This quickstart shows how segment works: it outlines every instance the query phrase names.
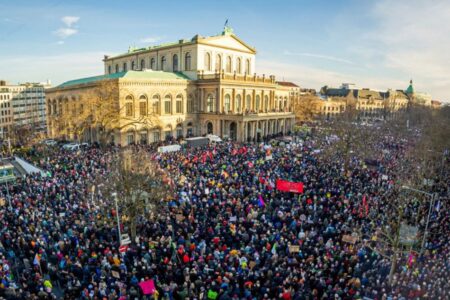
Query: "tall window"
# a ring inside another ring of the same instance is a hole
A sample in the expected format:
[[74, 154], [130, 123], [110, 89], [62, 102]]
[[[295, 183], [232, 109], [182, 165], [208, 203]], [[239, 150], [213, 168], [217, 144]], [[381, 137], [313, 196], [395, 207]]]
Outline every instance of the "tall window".
[[209, 94], [207, 98], [207, 103], [206, 103], [207, 108], [207, 112], [213, 112], [214, 110], [214, 99], [213, 95]]
[[226, 72], [231, 73], [232, 71], [232, 60], [230, 56], [228, 56], [226, 62]]
[[251, 97], [252, 96], [248, 95], [246, 97], [246, 109], [250, 110], [251, 108]]
[[115, 72], [118, 73], [119, 71], [119, 66], [117, 63], [115, 66]]
[[194, 108], [193, 105], [194, 105], [192, 96], [190, 95], [189, 94], [187, 101], [187, 113], [192, 113], [194, 112]]
[[127, 143], [128, 145], [133, 144], [134, 144], [134, 133], [131, 132], [127, 134]]
[[131, 64], [131, 70], [135, 70], [135, 61], [132, 61]]
[[190, 71], [191, 69], [191, 55], [188, 51], [185, 55], [185, 69], [186, 71]]
[[166, 58], [167, 57], [163, 56], [161, 58], [161, 64], [160, 69], [164, 71], [166, 66]]
[[171, 114], [172, 112], [172, 99], [170, 95], [166, 95], [168, 96], [165, 96], [164, 105], [164, 113], [167, 114]]
[[108, 74], [111, 74], [112, 72], [112, 68], [110, 64], [108, 67]]
[[153, 70], [157, 69], [156, 68], [155, 62], [155, 58], [151, 58], [150, 63], [150, 68]]
[[264, 108], [266, 111], [269, 110], [269, 97], [266, 95], [265, 94], [264, 101]]
[[160, 132], [158, 131], [154, 131], [153, 134], [153, 141], [155, 142], [159, 142], [161, 137], [160, 136]]
[[231, 109], [231, 104], [230, 95], [226, 94], [228, 95], [225, 95], [224, 100], [224, 110], [227, 114]]
[[242, 72], [241, 63], [241, 59], [239, 58], [237, 58], [236, 63], [236, 72], [239, 74], [243, 73]]
[[142, 59], [140, 65], [140, 69], [143, 70], [145, 69], [145, 61], [146, 60]]
[[257, 95], [255, 101], [255, 110], [257, 113], [260, 109], [260, 97], [261, 96]]
[[251, 69], [250, 63], [250, 59], [247, 59], [246, 62], [246, 68], [245, 70], [246, 74], [250, 75], [250, 70], [251, 72], [250, 67]]
[[183, 113], [183, 100], [182, 95], [177, 95], [176, 100], [176, 113]]
[[146, 116], [147, 116], [147, 97], [145, 95], [141, 95], [139, 101], [140, 99], [139, 106], [139, 114], [141, 117]]
[[172, 68], [174, 72], [177, 72], [178, 70], [178, 57], [175, 53], [175, 55], [173, 55], [173, 61], [172, 59], [173, 64], [173, 68]]
[[125, 113], [127, 117], [132, 117], [133, 115], [133, 103], [131, 102], [127, 102], [125, 105]]
[[125, 99], [126, 100], [125, 107], [125, 115], [128, 117], [132, 117], [134, 115], [133, 110], [133, 97], [131, 95], [127, 95]]
[[235, 111], [236, 113], [240, 113], [241, 111], [241, 97], [240, 95], [236, 95], [235, 102]]
[[204, 61], [205, 59], [204, 65], [205, 63], [205, 70], [207, 71], [211, 71], [211, 55], [209, 53], [205, 53], [205, 57]]
[[176, 130], [176, 137], [179, 138], [183, 136], [183, 129], [181, 125], [177, 125]]
[[153, 105], [152, 103], [153, 113], [156, 114], [160, 114], [160, 99], [159, 95], [154, 95], [153, 98]]
[[222, 68], [222, 58], [220, 54], [218, 54], [216, 55], [215, 70], [220, 72]]
[[123, 71], [126, 72], [127, 70], [127, 64], [125, 61], [123, 64]]

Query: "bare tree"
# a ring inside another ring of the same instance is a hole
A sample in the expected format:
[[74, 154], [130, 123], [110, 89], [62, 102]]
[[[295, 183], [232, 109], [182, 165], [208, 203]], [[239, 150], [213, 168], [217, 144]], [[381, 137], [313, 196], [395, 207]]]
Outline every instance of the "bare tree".
[[106, 184], [103, 185], [104, 194], [110, 194], [115, 191], [118, 196], [118, 206], [123, 219], [128, 223], [130, 229], [132, 240], [136, 238], [137, 224], [141, 218], [154, 218], [157, 214], [166, 199], [172, 192], [172, 188], [165, 180], [163, 171], [158, 167], [157, 163], [152, 160], [148, 152], [134, 148], [128, 148], [126, 149], [113, 152], [109, 158], [109, 174], [105, 180]]
[[293, 112], [295, 113], [297, 121], [304, 122], [312, 121], [316, 117], [319, 112], [319, 104], [320, 98], [315, 95], [304, 95], [297, 98], [293, 103]]
[[120, 98], [128, 95], [127, 90], [116, 80], [108, 80], [95, 83], [94, 87], [89, 89], [78, 98], [71, 103], [65, 103], [63, 108], [64, 112], [54, 117], [54, 127], [60, 135], [73, 136], [79, 139], [85, 135], [90, 135], [89, 140], [97, 140], [102, 145], [106, 145], [114, 132], [120, 132], [127, 129], [151, 129], [162, 125], [156, 112], [149, 111], [147, 102], [144, 112], [140, 111], [136, 112], [134, 101], [129, 108], [126, 102]]

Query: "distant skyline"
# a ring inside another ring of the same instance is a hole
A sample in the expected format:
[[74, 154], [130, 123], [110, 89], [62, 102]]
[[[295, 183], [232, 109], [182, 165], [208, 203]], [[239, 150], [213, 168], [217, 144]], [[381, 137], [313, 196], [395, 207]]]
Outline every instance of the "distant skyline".
[[53, 85], [77, 78], [103, 74], [103, 55], [112, 55], [126, 52], [129, 46], [142, 47], [189, 38], [197, 34], [205, 36], [214, 35], [221, 32], [227, 18], [236, 35], [257, 50], [256, 69], [257, 74], [275, 75], [278, 80], [292, 81], [302, 87], [318, 89], [324, 85], [337, 86], [344, 82], [352, 82], [358, 86], [381, 90], [391, 89], [406, 89], [412, 77], [416, 91], [431, 93], [433, 99], [450, 102], [450, 25], [450, 1], [403, 0], [279, 1], [183, 1], [175, 0], [160, 4], [150, 1], [90, 1], [86, 0], [70, 1], [59, 0], [25, 1], [0, 1], [0, 78], [12, 83], [51, 80]]

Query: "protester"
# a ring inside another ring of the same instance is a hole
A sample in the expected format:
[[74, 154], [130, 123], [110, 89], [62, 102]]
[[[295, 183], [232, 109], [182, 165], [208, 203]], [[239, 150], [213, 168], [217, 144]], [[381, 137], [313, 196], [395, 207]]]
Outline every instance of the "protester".
[[[125, 253], [120, 253], [115, 215], [110, 196], [97, 192], [92, 198], [91, 189], [94, 179], [106, 175], [109, 154], [119, 150], [115, 147], [100, 149], [95, 147], [79, 152], [58, 150], [37, 163], [49, 176], [29, 175], [9, 187], [12, 209], [6, 201], [0, 210], [0, 296], [9, 299], [153, 299], [362, 299], [450, 299], [450, 258], [448, 201], [442, 201], [432, 215], [433, 228], [445, 231], [429, 235], [427, 250], [422, 256], [400, 256], [392, 285], [387, 282], [391, 263], [388, 258], [374, 251], [361, 241], [354, 244], [342, 241], [343, 236], [358, 232], [372, 222], [371, 215], [375, 214], [378, 223], [384, 224], [389, 213], [383, 195], [394, 185], [391, 176], [401, 156], [404, 145], [387, 138], [380, 146], [379, 166], [370, 167], [355, 157], [347, 171], [339, 157], [325, 159], [320, 156], [319, 141], [309, 137], [285, 146], [271, 146], [269, 159], [266, 145], [226, 142], [197, 149], [191, 148], [164, 154], [157, 153], [154, 147], [146, 147], [160, 167], [167, 171], [176, 187], [176, 196], [166, 203], [155, 222], [143, 217], [138, 225], [138, 236]], [[303, 182], [304, 193], [280, 192], [276, 187], [276, 179]], [[389, 155], [382, 154], [382, 149], [389, 149]], [[144, 287], [152, 291], [144, 295]]]

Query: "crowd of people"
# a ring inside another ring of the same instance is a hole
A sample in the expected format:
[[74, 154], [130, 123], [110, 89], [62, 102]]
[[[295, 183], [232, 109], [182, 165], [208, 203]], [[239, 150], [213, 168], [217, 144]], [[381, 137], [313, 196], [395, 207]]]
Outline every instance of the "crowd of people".
[[[395, 184], [394, 172], [401, 160], [405, 145], [387, 138], [380, 143], [377, 164], [372, 166], [354, 156], [346, 167], [340, 157], [322, 158], [321, 152], [323, 145], [310, 135], [302, 138], [294, 137], [292, 143], [270, 147], [265, 144], [245, 144], [230, 141], [199, 148], [185, 148], [177, 152], [159, 153], [151, 146], [137, 146], [149, 151], [157, 164], [168, 173], [175, 186], [175, 193], [170, 201], [165, 199], [156, 219], [139, 218], [137, 237], [124, 252], [120, 252], [115, 210], [111, 197], [96, 190], [93, 197], [91, 189], [94, 179], [108, 174], [108, 151], [118, 151], [117, 147], [102, 149], [95, 147], [73, 152], [55, 148], [36, 163], [46, 174], [33, 174], [17, 179], [15, 185], [3, 186], [3, 197], [12, 202], [3, 201], [0, 210], [0, 299], [224, 299], [450, 299], [449, 201], [441, 200], [431, 213], [431, 230], [423, 253], [407, 252], [396, 257], [375, 250], [376, 237], [368, 228], [385, 225], [391, 212], [385, 196]], [[277, 179], [303, 183], [304, 193], [280, 192], [275, 185]], [[152, 279], [157, 290], [145, 296], [139, 283]], [[391, 284], [388, 280], [393, 258], [398, 261]]]

